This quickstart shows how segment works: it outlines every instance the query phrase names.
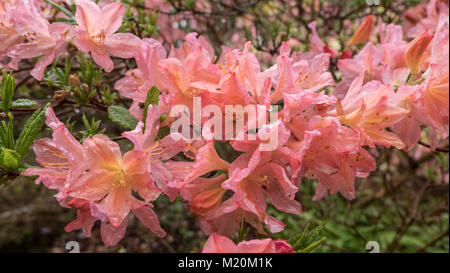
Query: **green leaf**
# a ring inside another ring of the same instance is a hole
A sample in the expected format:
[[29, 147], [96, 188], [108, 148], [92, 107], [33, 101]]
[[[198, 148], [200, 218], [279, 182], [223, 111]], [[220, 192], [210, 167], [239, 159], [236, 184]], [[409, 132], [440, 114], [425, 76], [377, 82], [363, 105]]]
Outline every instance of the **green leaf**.
[[108, 107], [108, 115], [109, 119], [123, 127], [131, 130], [135, 128], [138, 123], [138, 121], [128, 110], [123, 107], [119, 106], [112, 106]]
[[159, 101], [159, 91], [157, 87], [153, 85], [147, 93], [146, 98], [144, 105], [144, 109], [143, 118], [144, 126], [143, 130], [145, 131], [145, 125], [147, 117], [148, 112], [148, 108], [150, 104], [153, 105], [157, 105]]
[[153, 105], [157, 105], [159, 101], [159, 96], [160, 94], [158, 89], [156, 86], [152, 86], [147, 94], [146, 98], [146, 102], [145, 103], [147, 106], [151, 104]]
[[54, 18], [53, 22], [60, 22], [65, 23], [71, 25], [76, 25], [76, 22], [74, 20], [65, 18], [57, 17], [58, 18]]
[[37, 102], [27, 99], [18, 99], [12, 102], [12, 108], [31, 108], [36, 106], [37, 104]]
[[238, 157], [242, 154], [242, 152], [234, 150], [234, 149], [229, 142], [215, 140], [214, 142], [214, 146], [216, 151], [221, 159], [223, 159], [230, 163], [232, 162]]
[[15, 84], [14, 79], [11, 75], [4, 72], [2, 76], [2, 80], [0, 86], [2, 101], [0, 107], [3, 112], [8, 113], [10, 108], [11, 108], [12, 101], [14, 94]]
[[300, 253], [306, 253], [311, 251], [315, 248], [326, 239], [323, 235], [326, 223], [324, 222], [312, 229], [310, 223], [308, 223], [302, 233], [297, 235], [292, 238], [288, 240], [296, 251]]
[[43, 0], [46, 2], [50, 5], [57, 9], [58, 9], [71, 19], [74, 21], [75, 21], [75, 17], [74, 16], [70, 11], [63, 7], [58, 4], [57, 4], [50, 0]]
[[105, 131], [105, 129], [104, 129], [99, 132], [98, 131], [101, 121], [101, 120], [96, 121], [94, 117], [93, 116], [90, 124], [85, 114], [83, 112], [82, 120], [84, 124], [86, 129], [85, 131], [81, 131], [81, 133], [83, 136], [83, 140], [87, 138], [91, 137], [97, 134], [98, 133], [102, 133], [100, 132]]
[[50, 104], [49, 103], [42, 109], [37, 109], [26, 122], [22, 131], [17, 141], [16, 146], [16, 150], [18, 154], [22, 157], [26, 154], [29, 148], [41, 130], [44, 124], [45, 120], [45, 111]]
[[327, 239], [324, 237], [321, 238], [321, 239], [313, 243], [312, 243], [303, 249], [298, 252], [301, 253], [308, 253], [310, 252], [318, 246]]
[[19, 166], [20, 159], [20, 155], [15, 151], [10, 149], [5, 148], [1, 148], [0, 157], [0, 165], [6, 170], [11, 172], [17, 170]]
[[0, 141], [2, 146], [10, 149], [14, 149], [15, 147], [14, 141], [13, 126], [13, 122], [11, 113], [8, 113], [8, 125], [5, 121], [1, 121], [0, 126]]
[[193, 9], [195, 6], [195, 2], [197, 1], [193, 0], [186, 0], [186, 7], [189, 9]]
[[294, 237], [290, 242], [294, 249], [299, 249], [303, 242], [307, 233], [308, 233], [310, 225], [310, 223], [307, 223], [305, 228], [303, 232], [300, 234]]
[[158, 134], [156, 138], [156, 140], [159, 140], [165, 137], [170, 134], [170, 127], [164, 126], [163, 126], [159, 128]]

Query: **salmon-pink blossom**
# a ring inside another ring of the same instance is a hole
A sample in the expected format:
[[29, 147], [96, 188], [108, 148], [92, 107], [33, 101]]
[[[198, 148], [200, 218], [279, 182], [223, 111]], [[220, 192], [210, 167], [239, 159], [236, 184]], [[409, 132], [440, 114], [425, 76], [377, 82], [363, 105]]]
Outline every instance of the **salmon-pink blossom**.
[[125, 10], [123, 6], [120, 2], [114, 2], [106, 5], [101, 8], [93, 1], [87, 0], [76, 0], [77, 10], [75, 16], [76, 21], [78, 25], [73, 30], [74, 42], [79, 49], [87, 54], [89, 51], [94, 61], [107, 72], [113, 71], [114, 65], [109, 55], [121, 58], [131, 58], [135, 56], [141, 45], [141, 40], [135, 35], [128, 33], [115, 33], [121, 25]]
[[345, 98], [337, 103], [336, 113], [342, 123], [349, 126], [353, 129], [358, 132], [365, 144], [375, 148], [375, 144], [382, 145], [387, 147], [394, 146], [399, 149], [405, 149], [405, 144], [396, 135], [384, 129], [391, 126], [404, 119], [409, 112], [408, 110], [398, 107], [393, 99], [391, 85], [384, 85], [379, 82], [372, 81], [362, 86], [364, 70], [353, 82]]
[[147, 162], [148, 158], [146, 152], [134, 151], [128, 152], [122, 157], [118, 144], [101, 135], [95, 135], [94, 137], [86, 139], [83, 144], [87, 152], [88, 171], [79, 177], [78, 181], [72, 186], [69, 192], [71, 196], [88, 200], [97, 201], [99, 208], [103, 211], [114, 226], [119, 226], [132, 209], [136, 208], [139, 204], [138, 200], [132, 196], [132, 190], [136, 191], [146, 202], [155, 200], [160, 193], [160, 190], [154, 186], [149, 174], [149, 165]]
[[15, 5], [10, 14], [15, 30], [28, 41], [25, 43], [17, 44], [8, 49], [8, 56], [14, 59], [24, 59], [42, 56], [31, 72], [32, 76], [39, 80], [42, 78], [45, 68], [52, 63], [54, 59], [64, 52], [66, 39], [69, 32], [69, 28], [67, 24], [61, 23], [54, 23], [50, 24], [44, 16], [40, 8], [38, 1], [34, 0], [24, 0]]

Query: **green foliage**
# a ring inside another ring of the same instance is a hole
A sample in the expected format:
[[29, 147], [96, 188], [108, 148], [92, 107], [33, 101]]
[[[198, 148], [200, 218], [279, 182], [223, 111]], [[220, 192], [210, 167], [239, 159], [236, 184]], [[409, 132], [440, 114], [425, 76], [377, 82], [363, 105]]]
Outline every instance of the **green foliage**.
[[8, 148], [9, 149], [14, 149], [15, 147], [14, 140], [13, 125], [13, 121], [12, 116], [9, 112], [8, 114], [8, 123], [7, 123], [3, 120], [0, 124], [0, 144], [4, 147]]
[[[281, 233], [272, 234], [274, 238], [286, 239], [294, 244], [292, 239], [303, 233], [306, 225], [319, 226], [326, 220], [326, 224], [323, 228], [323, 234], [315, 238], [326, 235], [326, 241], [322, 242], [313, 252], [325, 253], [330, 252], [353, 252], [366, 253], [366, 242], [375, 241], [379, 243], [381, 252], [416, 252], [444, 233], [449, 228], [448, 212], [438, 212], [437, 208], [445, 209], [448, 198], [448, 185], [432, 185], [433, 190], [427, 193], [427, 197], [419, 203], [417, 220], [413, 222], [400, 239], [396, 248], [392, 248], [394, 240], [407, 221], [401, 218], [408, 214], [417, 192], [412, 184], [402, 184], [395, 190], [399, 192], [395, 198], [387, 195], [381, 198], [373, 198], [377, 195], [378, 189], [387, 182], [383, 179], [378, 179], [376, 171], [370, 181], [356, 181], [357, 185], [365, 185], [368, 189], [356, 189], [357, 197], [352, 201], [347, 200], [339, 194], [335, 194], [316, 202], [311, 201], [316, 191], [314, 181], [304, 179], [300, 188], [302, 211], [299, 215], [286, 214], [278, 211], [270, 206], [267, 212], [286, 224], [286, 228]], [[448, 252], [448, 234], [439, 241], [423, 250], [427, 252]], [[421, 186], [427, 181], [421, 179], [416, 182]], [[380, 174], [387, 174], [390, 170], [379, 171]], [[393, 170], [398, 171], [397, 166], [392, 166]], [[401, 176], [397, 175], [395, 180], [399, 180]], [[411, 176], [417, 176], [413, 172]]]
[[42, 109], [37, 109], [26, 122], [20, 135], [17, 142], [15, 149], [22, 158], [26, 153], [33, 142], [41, 130], [44, 124], [45, 120], [45, 113], [46, 109], [50, 106], [50, 102]]
[[6, 170], [12, 172], [18, 169], [20, 161], [21, 156], [15, 151], [7, 148], [1, 148], [0, 157], [0, 165]]
[[71, 71], [72, 60], [67, 57], [65, 58], [64, 67], [62, 68], [58, 66], [59, 60], [60, 62], [60, 57], [57, 57], [50, 68], [45, 70], [45, 73], [43, 78], [43, 82], [50, 86], [54, 86], [65, 90], [70, 90], [70, 84], [69, 79]]
[[[91, 59], [83, 55], [75, 57], [80, 66], [78, 73], [72, 73], [71, 69], [74, 58], [66, 57], [63, 68], [58, 64], [61, 58], [57, 58], [53, 63], [50, 69], [46, 70], [43, 81], [47, 85], [62, 89], [70, 92], [73, 98], [77, 104], [84, 105], [89, 104], [101, 87], [101, 81], [102, 75], [99, 69], [95, 68]], [[112, 104], [115, 98], [109, 91], [108, 87], [104, 86], [100, 93], [105, 101], [110, 102], [107, 104]]]
[[318, 246], [326, 239], [323, 235], [325, 234], [324, 229], [326, 224], [325, 222], [312, 229], [310, 228], [310, 224], [308, 223], [302, 233], [299, 234], [293, 237], [288, 240], [289, 242], [296, 251], [300, 253], [309, 253]]
[[196, 6], [195, 5], [196, 0], [186, 0], [185, 3], [185, 4], [188, 9], [192, 9]]
[[[121, 27], [121, 32], [131, 32], [140, 37], [151, 37], [160, 28], [156, 25], [159, 15], [159, 11], [153, 10], [149, 12], [147, 10], [140, 7], [133, 7], [133, 0], [122, 1], [127, 5], [127, 10], [125, 16], [124, 21]], [[134, 9], [138, 12], [133, 12]]]
[[17, 99], [12, 102], [12, 108], [31, 108], [37, 106], [37, 102], [32, 100], [26, 99]]
[[2, 79], [0, 86], [2, 101], [0, 105], [0, 108], [3, 112], [8, 113], [12, 105], [12, 100], [14, 95], [15, 85], [14, 78], [9, 74], [5, 73], [7, 72], [3, 72]]
[[144, 105], [144, 109], [143, 118], [144, 126], [143, 131], [145, 131], [145, 127], [147, 118], [148, 110], [149, 105], [157, 105], [159, 101], [159, 96], [160, 94], [158, 89], [156, 86], [152, 86], [147, 93], [146, 98]]
[[121, 106], [112, 106], [108, 107], [108, 116], [110, 120], [118, 124], [124, 128], [126, 129], [130, 129], [131, 130], [135, 128], [138, 122], [138, 120], [125, 108]]
[[89, 88], [98, 87], [100, 86], [101, 80], [102, 75], [99, 70], [95, 68], [93, 64], [91, 59], [86, 57], [86, 56], [81, 55], [83, 56], [78, 56], [78, 58], [77, 59], [80, 65], [80, 71], [78, 75], [80, 79], [83, 83], [88, 85]]
[[233, 162], [238, 156], [242, 154], [242, 152], [237, 151], [233, 148], [229, 142], [221, 141], [216, 141], [218, 140], [214, 141], [214, 145], [215, 149], [219, 156], [219, 157], [228, 162]]
[[117, 93], [111, 92], [109, 87], [107, 86], [102, 86], [104, 87], [100, 90], [100, 94], [103, 101], [106, 105], [113, 105], [116, 100], [118, 96], [117, 97]]
[[83, 135], [83, 140], [87, 138], [91, 137], [99, 133], [103, 133], [106, 129], [103, 129], [99, 131], [99, 127], [101, 122], [101, 120], [95, 121], [95, 119], [96, 118], [92, 117], [90, 124], [85, 114], [84, 113], [82, 117], [83, 123], [86, 129], [85, 131], [81, 131], [82, 137]]
[[149, 105], [157, 105], [159, 101], [159, 96], [160, 94], [158, 89], [156, 86], [152, 86], [148, 92], [146, 98], [145, 105], [146, 109]]
[[75, 18], [73, 14], [68, 10], [60, 5], [50, 0], [44, 0], [45, 2], [59, 10], [67, 16], [69, 17], [72, 22], [75, 22]]
[[157, 135], [156, 140], [159, 140], [170, 134], [170, 127], [163, 126], [161, 127], [160, 127]]
[[[22, 129], [18, 139], [15, 142], [14, 135], [14, 125], [12, 112], [10, 112], [11, 107], [18, 108], [27, 108], [34, 107], [38, 104], [34, 101], [26, 99], [20, 99], [13, 101], [15, 86], [14, 78], [9, 74], [3, 73], [2, 80], [0, 87], [1, 89], [2, 101], [0, 106], [1, 110], [5, 113], [8, 120], [2, 120], [0, 124], [0, 143], [1, 149], [0, 160], [0, 164], [3, 169], [10, 173], [17, 173], [20, 166], [20, 162], [41, 130], [45, 120], [45, 109], [51, 104], [49, 103], [42, 109], [37, 109], [28, 119]], [[2, 180], [4, 180], [9, 176], [2, 176]]]
[[74, 88], [74, 98], [76, 102], [77, 103], [81, 105], [85, 105], [89, 103], [91, 99], [92, 98], [93, 98], [96, 93], [96, 90], [90, 90], [88, 86], [84, 84], [82, 86], [78, 86]]
[[72, 117], [69, 117], [64, 123], [68, 131], [72, 133], [73, 131], [73, 129], [76, 123], [76, 121], [72, 121], [72, 119], [71, 121]]

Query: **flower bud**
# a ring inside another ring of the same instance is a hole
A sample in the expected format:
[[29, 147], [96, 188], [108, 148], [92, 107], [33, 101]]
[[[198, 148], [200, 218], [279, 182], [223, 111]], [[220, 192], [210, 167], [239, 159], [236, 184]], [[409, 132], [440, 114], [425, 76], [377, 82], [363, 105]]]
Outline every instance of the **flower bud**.
[[80, 85], [80, 81], [77, 75], [75, 74], [73, 74], [69, 76], [68, 82], [69, 86], [73, 88]]
[[349, 47], [353, 45], [360, 44], [366, 42], [369, 38], [372, 31], [374, 16], [372, 15], [368, 15], [365, 20], [358, 28], [350, 40], [348, 41], [347, 46]]
[[215, 208], [221, 203], [223, 195], [224, 195], [226, 191], [227, 190], [220, 187], [219, 188], [208, 190], [197, 195], [189, 204], [189, 205], [191, 212], [202, 215], [203, 214], [205, 214]]
[[90, 91], [89, 86], [85, 83], [83, 83], [82, 86], [82, 88], [86, 95], [89, 95]]
[[417, 37], [409, 43], [408, 47], [405, 53], [405, 61], [409, 69], [411, 74], [418, 74], [420, 71], [420, 65], [422, 57], [433, 38], [433, 34], [423, 33]]

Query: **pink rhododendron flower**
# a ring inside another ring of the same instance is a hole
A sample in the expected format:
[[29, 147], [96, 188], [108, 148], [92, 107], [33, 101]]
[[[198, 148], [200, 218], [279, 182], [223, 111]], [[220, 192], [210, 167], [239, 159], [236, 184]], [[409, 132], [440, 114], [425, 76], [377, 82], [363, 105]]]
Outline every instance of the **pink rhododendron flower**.
[[58, 120], [52, 108], [50, 106], [46, 111], [46, 124], [53, 130], [52, 139], [44, 138], [37, 140], [33, 146], [33, 149], [36, 155], [36, 161], [44, 168], [30, 168], [21, 173], [24, 175], [38, 175], [39, 177], [35, 183], [43, 182], [46, 187], [60, 191], [61, 198], [65, 198], [67, 189], [70, 187], [70, 183], [75, 180], [85, 169], [85, 165], [79, 163], [86, 161], [86, 150], [70, 133], [63, 123]]
[[38, 161], [44, 168], [28, 168], [21, 175], [35, 175], [39, 176], [35, 183], [43, 182], [46, 187], [58, 190], [56, 197], [62, 206], [73, 208], [77, 208], [77, 219], [66, 226], [66, 230], [83, 229], [87, 236], [90, 236], [92, 225], [98, 220], [102, 220], [102, 238], [107, 245], [114, 245], [123, 237], [127, 224], [127, 216], [131, 210], [146, 226], [158, 236], [163, 237], [165, 233], [160, 226], [151, 204], [140, 201], [131, 195], [131, 190], [136, 191], [146, 202], [155, 200], [160, 195], [160, 190], [154, 186], [149, 173], [149, 167], [147, 153], [142, 151], [131, 151], [122, 156], [118, 145], [100, 134], [85, 140], [82, 145], [73, 137], [64, 125], [56, 117], [51, 106], [46, 111], [46, 124], [53, 129], [53, 139], [44, 138], [37, 141], [33, 146]]
[[[191, 170], [192, 164], [189, 162], [173, 162], [168, 160], [177, 154], [186, 150], [185, 141], [182, 136], [175, 133], [171, 133], [162, 139], [156, 140], [159, 129], [159, 119], [161, 115], [158, 107], [149, 106], [145, 132], [143, 132], [143, 123], [139, 122], [135, 129], [136, 130], [124, 132], [122, 135], [129, 139], [135, 146], [135, 151], [146, 152], [148, 161], [143, 164], [148, 164], [148, 167], [152, 176], [159, 188], [173, 200], [177, 195], [178, 191], [174, 186], [188, 174], [183, 171]], [[169, 170], [173, 168], [179, 169], [177, 174]]]
[[384, 68], [382, 69], [382, 73], [386, 70], [394, 70], [402, 68], [406, 66], [404, 56], [408, 45], [406, 41], [403, 40], [403, 31], [401, 26], [392, 24], [386, 25], [387, 24], [382, 24], [379, 31], [380, 41], [379, 47], [380, 47], [382, 51], [383, 57], [382, 63], [384, 64]]
[[93, 60], [107, 72], [113, 71], [114, 65], [109, 55], [121, 58], [131, 58], [135, 56], [141, 45], [141, 40], [132, 34], [128, 33], [115, 33], [121, 25], [125, 10], [122, 4], [118, 2], [111, 3], [106, 5], [101, 8], [94, 2], [89, 0], [76, 0], [77, 10], [75, 16], [78, 26], [73, 29], [74, 34], [74, 42], [79, 49], [86, 53], [90, 52]]
[[411, 112], [406, 118], [398, 123], [393, 125], [394, 132], [407, 144], [408, 148], [412, 148], [420, 139], [421, 125], [426, 125], [432, 128], [430, 136], [431, 144], [433, 148], [436, 146], [436, 137], [435, 130], [439, 131], [442, 139], [448, 138], [449, 133], [449, 129], [448, 125], [449, 121], [448, 109], [449, 95], [449, 87], [448, 82], [449, 76], [448, 67], [449, 69], [448, 56], [449, 34], [448, 29], [449, 27], [448, 18], [442, 15], [439, 27], [432, 41], [431, 48], [430, 64], [425, 73], [421, 76], [423, 82], [416, 85], [404, 85], [399, 88], [397, 94], [400, 107], [407, 109]]
[[381, 72], [384, 68], [383, 67], [383, 52], [381, 48], [377, 47], [370, 43], [369, 43], [362, 47], [364, 48], [352, 57], [354, 58], [340, 59], [337, 65], [340, 71], [343, 75], [342, 80], [337, 84], [335, 89], [333, 95], [340, 99], [344, 98], [351, 84], [355, 78], [359, 75], [361, 71], [365, 71], [364, 78], [364, 83], [373, 80], [381, 80]]
[[379, 82], [372, 81], [362, 86], [364, 72], [362, 72], [353, 82], [345, 98], [337, 104], [336, 114], [340, 119], [341, 123], [346, 124], [359, 133], [361, 138], [365, 144], [375, 148], [375, 144], [382, 145], [387, 147], [394, 146], [399, 149], [405, 149], [405, 144], [396, 135], [384, 129], [390, 127], [404, 118], [409, 112], [408, 110], [398, 107], [390, 95], [392, 91], [390, 85], [383, 85]]
[[176, 186], [181, 189], [181, 194], [189, 203], [190, 210], [194, 213], [201, 215], [204, 215], [219, 206], [223, 200], [223, 197], [227, 190], [222, 187], [222, 182], [226, 180], [224, 175], [218, 175], [217, 177], [209, 178], [201, 178], [200, 176], [204, 175], [210, 172], [219, 170], [227, 172], [229, 168], [229, 163], [220, 158], [215, 150], [213, 142], [210, 142], [199, 149], [196, 153], [195, 162], [191, 170], [184, 180]]
[[143, 109], [139, 107], [139, 103], [145, 102], [146, 96], [148, 91], [153, 85], [158, 87], [158, 89], [162, 91], [166, 90], [166, 85], [163, 79], [162, 73], [158, 67], [158, 62], [166, 58], [167, 54], [166, 51], [160, 42], [153, 39], [143, 39], [140, 49], [135, 57], [137, 65], [137, 68], [129, 71], [125, 74], [125, 77], [117, 81], [114, 87], [119, 91], [122, 96], [133, 99], [133, 103], [129, 110], [137, 119], [142, 120]]
[[183, 51], [172, 51], [168, 58], [159, 62], [158, 64], [165, 77], [167, 89], [171, 100], [171, 105], [186, 105], [191, 110], [193, 106], [193, 98], [198, 96], [206, 90], [202, 86], [194, 85], [198, 82], [203, 82], [215, 84], [219, 83], [222, 73], [220, 69], [212, 63], [213, 58], [207, 48], [205, 48], [201, 42], [196, 42], [195, 33], [189, 34], [185, 37], [187, 46], [179, 48]]
[[0, 44], [0, 66], [7, 68], [17, 69], [18, 60], [12, 60], [7, 64], [2, 64], [3, 59], [6, 57], [9, 50], [12, 46], [21, 43], [23, 40], [23, 36], [18, 33], [13, 27], [10, 11], [12, 7], [10, 3], [6, 2], [0, 2], [0, 40], [2, 41]]
[[287, 44], [282, 44], [280, 56], [277, 59], [277, 63], [276, 67], [278, 71], [277, 75], [272, 80], [276, 85], [275, 91], [271, 94], [271, 102], [273, 103], [282, 98], [284, 92], [286, 94], [298, 93], [302, 90], [314, 92], [319, 90], [324, 87], [334, 83], [331, 73], [327, 71], [329, 64], [329, 54], [318, 54], [308, 60], [303, 60], [301, 55], [295, 59], [292, 60], [289, 58], [290, 50]]
[[108, 218], [115, 227], [119, 226], [132, 209], [136, 208], [140, 203], [136, 198], [132, 196], [132, 190], [136, 191], [146, 202], [155, 200], [161, 191], [154, 186], [149, 174], [149, 166], [145, 152], [133, 151], [128, 152], [122, 157], [119, 147], [116, 143], [101, 135], [95, 135], [94, 137], [86, 139], [83, 144], [87, 152], [87, 159], [89, 171], [80, 176], [77, 182], [70, 188], [69, 195], [76, 197], [94, 201], [98, 201], [99, 208], [106, 214]]
[[291, 142], [291, 148], [295, 151], [303, 151], [303, 155], [301, 175], [313, 179], [318, 179], [319, 183], [316, 188], [316, 193], [313, 200], [319, 200], [325, 196], [328, 190], [332, 194], [339, 192], [348, 199], [352, 199], [355, 197], [354, 182], [356, 176], [365, 177], [367, 173], [375, 169], [375, 162], [371, 155], [367, 151], [362, 148], [359, 136], [352, 130], [347, 127], [340, 125], [339, 121], [330, 117], [325, 119], [315, 116], [309, 122], [316, 125], [316, 129], [312, 131], [305, 131], [305, 141], [301, 142]]
[[406, 18], [413, 22], [414, 26], [406, 25], [405, 26], [406, 33], [409, 38], [414, 38], [425, 32], [433, 33], [437, 29], [440, 16], [445, 16], [448, 18], [449, 14], [449, 10], [448, 3], [447, 4], [443, 1], [437, 0], [431, 0], [426, 4], [422, 4], [418, 6], [414, 9], [405, 12]]
[[[261, 71], [261, 66], [257, 58], [251, 51], [251, 42], [246, 42], [242, 51], [237, 50], [231, 50], [226, 52], [218, 65], [225, 74], [225, 79], [230, 79], [234, 73], [238, 81], [249, 94], [248, 96], [242, 95], [243, 97], [250, 97], [250, 102], [253, 103], [265, 104], [267, 101], [268, 91], [268, 80], [267, 82], [268, 75]], [[244, 99], [248, 98], [241, 98]]]
[[221, 187], [222, 183], [226, 180], [226, 174], [221, 174], [217, 176], [210, 178], [205, 178], [199, 177], [190, 182], [183, 185], [180, 191], [181, 196], [187, 201], [189, 202], [189, 207], [192, 212], [198, 215], [206, 215], [210, 212], [216, 208], [222, 203], [224, 195], [227, 191], [227, 190]]
[[[249, 140], [240, 141], [236, 140], [232, 144], [235, 150], [245, 152], [232, 162], [228, 171], [229, 177], [223, 184], [224, 188], [232, 190], [235, 194], [233, 196], [235, 202], [243, 209], [257, 215], [260, 221], [265, 221], [266, 213], [266, 204], [265, 197], [269, 198], [272, 204], [278, 209], [285, 212], [296, 214], [300, 213], [301, 207], [299, 203], [294, 200], [295, 194], [299, 189], [290, 178], [291, 173], [286, 169], [296, 169], [299, 165], [297, 158], [292, 155], [285, 145], [289, 137], [290, 133], [280, 121], [262, 128], [258, 132], [258, 136], [255, 141]], [[266, 142], [263, 137], [264, 134], [276, 134], [277, 143], [272, 151], [264, 151], [260, 145]]]
[[68, 25], [61, 23], [54, 23], [50, 24], [44, 16], [36, 0], [23, 0], [16, 4], [12, 9], [10, 14], [15, 30], [27, 40], [27, 42], [12, 46], [8, 51], [8, 56], [14, 59], [21, 59], [37, 57], [43, 55], [41, 59], [37, 62], [34, 68], [31, 72], [32, 76], [39, 80], [41, 80], [45, 68], [52, 63], [55, 58], [60, 54], [64, 52], [65, 48], [66, 37], [69, 31]]

